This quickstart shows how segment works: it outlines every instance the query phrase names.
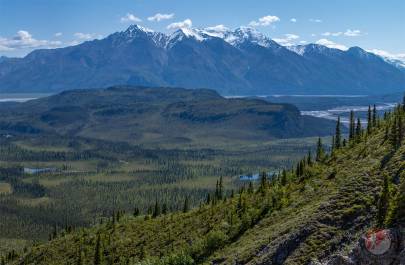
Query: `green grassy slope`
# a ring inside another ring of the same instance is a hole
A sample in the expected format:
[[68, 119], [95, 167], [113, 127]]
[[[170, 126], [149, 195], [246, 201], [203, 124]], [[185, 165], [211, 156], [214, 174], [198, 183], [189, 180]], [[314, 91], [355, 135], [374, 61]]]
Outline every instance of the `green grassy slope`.
[[263, 181], [255, 187], [247, 187], [234, 196], [225, 200], [219, 195], [210, 197], [216, 199], [194, 210], [184, 213], [173, 213], [156, 217], [147, 216], [133, 217], [126, 215], [118, 220], [117, 218], [106, 220], [101, 224], [88, 229], [63, 232], [47, 244], [40, 245], [28, 250], [12, 264], [196, 264], [212, 263], [220, 264], [306, 264], [313, 258], [321, 259], [339, 250], [344, 251], [361, 233], [374, 226], [387, 226], [394, 225], [404, 218], [404, 184], [405, 180], [404, 169], [405, 148], [403, 141], [405, 110], [398, 108], [395, 112], [379, 122], [368, 133], [364, 131], [346, 146], [335, 150], [331, 156], [324, 158], [319, 162], [303, 162], [302, 170], [288, 172], [285, 177], [281, 176], [270, 183]]

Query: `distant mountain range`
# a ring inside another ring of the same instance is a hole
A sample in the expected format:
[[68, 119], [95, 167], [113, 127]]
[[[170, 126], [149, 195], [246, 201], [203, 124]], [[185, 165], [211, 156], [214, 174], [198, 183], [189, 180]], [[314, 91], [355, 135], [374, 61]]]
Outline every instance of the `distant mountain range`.
[[52, 96], [29, 101], [24, 103], [12, 103], [0, 105], [0, 131], [4, 133], [28, 135], [37, 134], [55, 134], [73, 137], [77, 136], [114, 141], [125, 141], [138, 144], [181, 143], [207, 143], [232, 141], [262, 141], [281, 138], [312, 136], [323, 136], [332, 134], [335, 127], [335, 122], [308, 116], [301, 116], [299, 111], [295, 106], [288, 104], [273, 104], [263, 100], [242, 98], [226, 99], [213, 90], [199, 89], [129, 87], [113, 87], [108, 89], [76, 90], [66, 91]]
[[152, 31], [137, 25], [133, 25], [123, 32], [116, 32], [103, 39], [90, 41], [74, 46], [56, 49], [35, 50], [23, 58], [0, 58], [0, 92], [57, 92], [70, 89], [104, 87], [115, 85], [171, 86], [194, 88], [212, 88], [225, 95], [292, 94], [376, 94], [402, 91], [405, 86], [405, 69], [400, 62], [388, 60], [357, 47], [353, 47], [346, 51], [328, 48], [321, 45], [311, 44], [303, 46], [284, 47], [252, 28], [241, 27], [233, 31], [221, 29], [180, 29], [169, 35]]

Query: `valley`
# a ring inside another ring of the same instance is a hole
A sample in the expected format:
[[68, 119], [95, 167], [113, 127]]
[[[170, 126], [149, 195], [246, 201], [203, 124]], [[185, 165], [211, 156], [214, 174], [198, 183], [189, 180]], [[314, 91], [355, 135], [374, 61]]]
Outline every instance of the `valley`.
[[[318, 132], [327, 143], [334, 126], [333, 122], [300, 117], [299, 111], [292, 106], [248, 99], [226, 100], [211, 90], [196, 90], [124, 87], [89, 91], [73, 91], [25, 102], [11, 102], [1, 103], [0, 173], [0, 239], [2, 243], [1, 253], [5, 254], [12, 249], [20, 251], [36, 242], [43, 243], [55, 231], [61, 231], [67, 228], [89, 227], [119, 212], [132, 213], [138, 210], [140, 215], [151, 213], [156, 202], [165, 207], [167, 212], [180, 212], [186, 199], [190, 208], [196, 207], [205, 201], [207, 194], [215, 191], [215, 183], [222, 177], [225, 194], [229, 195], [248, 183], [240, 180], [239, 176], [264, 171], [278, 172], [284, 168], [290, 168], [304, 155], [310, 151], [314, 152]], [[182, 132], [171, 128], [171, 122], [182, 128]], [[199, 112], [200, 105], [211, 111]], [[273, 130], [272, 122], [276, 122], [277, 129]], [[305, 128], [313, 134], [305, 134]], [[267, 126], [257, 126], [261, 122]]]
[[[58, 264], [79, 262], [90, 265], [94, 258], [101, 264], [208, 264], [212, 262], [216, 264], [307, 264], [312, 260], [326, 260], [334, 253], [348, 253], [351, 245], [363, 233], [373, 227], [392, 226], [404, 218], [402, 186], [404, 167], [403, 122], [405, 111], [404, 105], [399, 105], [391, 113], [376, 119], [368, 127], [354, 133], [343, 145], [340, 132], [336, 132], [334, 146], [330, 153], [322, 143], [313, 152], [314, 156], [304, 156], [295, 167], [287, 168], [270, 180], [262, 173], [259, 182], [247, 184], [238, 184], [228, 177], [220, 178], [252, 170], [248, 166], [238, 172], [230, 172], [231, 166], [223, 161], [219, 163], [226, 170], [217, 175], [213, 173], [211, 179], [202, 178], [197, 182], [212, 189], [192, 190], [192, 194], [199, 192], [200, 198], [194, 201], [195, 208], [191, 209], [192, 201], [180, 200], [174, 208], [158, 201], [151, 205], [149, 211], [139, 213], [122, 207], [126, 211], [118, 211], [117, 204], [111, 205], [109, 215], [93, 223], [92, 227], [84, 229], [67, 225], [55, 230], [49, 243], [40, 244], [21, 254], [19, 261], [29, 264]], [[70, 201], [91, 194], [104, 204], [97, 209], [107, 206], [105, 202], [120, 202], [108, 188], [108, 182], [99, 175], [96, 182], [92, 182], [91, 187], [104, 186], [101, 193], [94, 194], [86, 190], [68, 199]], [[38, 181], [50, 189], [53, 185], [59, 195], [65, 191], [73, 192], [80, 187], [80, 181], [73, 181], [73, 189], [51, 178], [42, 175]], [[182, 187], [186, 190], [193, 186], [193, 178], [176, 183], [176, 188]], [[250, 156], [242, 152], [243, 160], [234, 160], [238, 166], [245, 165]], [[261, 169], [255, 167], [254, 171], [270, 168], [270, 160], [265, 160]], [[67, 217], [71, 217], [78, 212], [74, 202]], [[255, 149], [254, 166], [261, 162], [259, 154]], [[279, 152], [286, 149], [290, 140], [280, 140], [283, 144]], [[174, 168], [177, 177], [182, 176], [178, 163]], [[11, 256], [7, 261], [15, 265], [17, 259]], [[166, 193], [159, 190], [159, 195], [154, 194], [159, 199]], [[210, 168], [215, 168], [216, 162], [210, 160]], [[127, 201], [131, 197], [120, 191]], [[148, 189], [148, 193], [140, 193], [144, 197], [153, 190]], [[85, 183], [90, 184], [91, 173]], [[162, 182], [167, 190], [169, 182]], [[184, 158], [177, 158], [176, 162], [182, 162]], [[208, 159], [208, 154], [199, 154]], [[114, 190], [120, 187], [116, 182]], [[103, 193], [109, 197], [100, 198]], [[260, 147], [267, 149], [263, 142]], [[138, 206], [141, 199], [137, 197]], [[32, 181], [31, 185], [39, 185]]]
[[319, 1], [211, 1], [57, 0], [0, 0], [0, 166], [0, 265], [405, 265], [405, 59], [403, 26], [405, 1], [394, 0], [389, 4], [366, 0]]

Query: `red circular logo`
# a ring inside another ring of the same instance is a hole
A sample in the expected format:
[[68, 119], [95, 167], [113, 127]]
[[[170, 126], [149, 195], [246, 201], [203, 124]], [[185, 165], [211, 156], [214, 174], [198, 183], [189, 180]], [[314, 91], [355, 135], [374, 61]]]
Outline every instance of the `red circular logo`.
[[370, 252], [375, 255], [381, 255], [385, 253], [390, 249], [391, 245], [391, 239], [390, 234], [388, 230], [378, 230], [380, 231], [375, 231], [366, 235], [365, 242], [365, 246], [369, 252]]

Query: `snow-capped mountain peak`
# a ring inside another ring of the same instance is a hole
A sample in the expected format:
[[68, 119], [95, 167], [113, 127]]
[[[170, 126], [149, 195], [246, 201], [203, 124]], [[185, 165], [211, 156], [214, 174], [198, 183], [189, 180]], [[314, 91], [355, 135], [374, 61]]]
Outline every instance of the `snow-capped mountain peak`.
[[240, 27], [226, 37], [225, 40], [226, 41], [235, 46], [237, 46], [247, 42], [253, 43], [267, 48], [273, 46], [280, 46], [275, 42], [273, 41], [269, 38], [255, 29], [250, 27]]
[[125, 32], [129, 37], [133, 37], [140, 33], [143, 33], [150, 34], [154, 33], [154, 31], [145, 27], [135, 24], [130, 26], [129, 26]]
[[225, 37], [231, 33], [231, 30], [223, 25], [218, 25], [216, 26], [204, 28], [205, 29], [201, 30], [203, 33], [212, 37], [216, 37], [218, 38], [225, 39]]

